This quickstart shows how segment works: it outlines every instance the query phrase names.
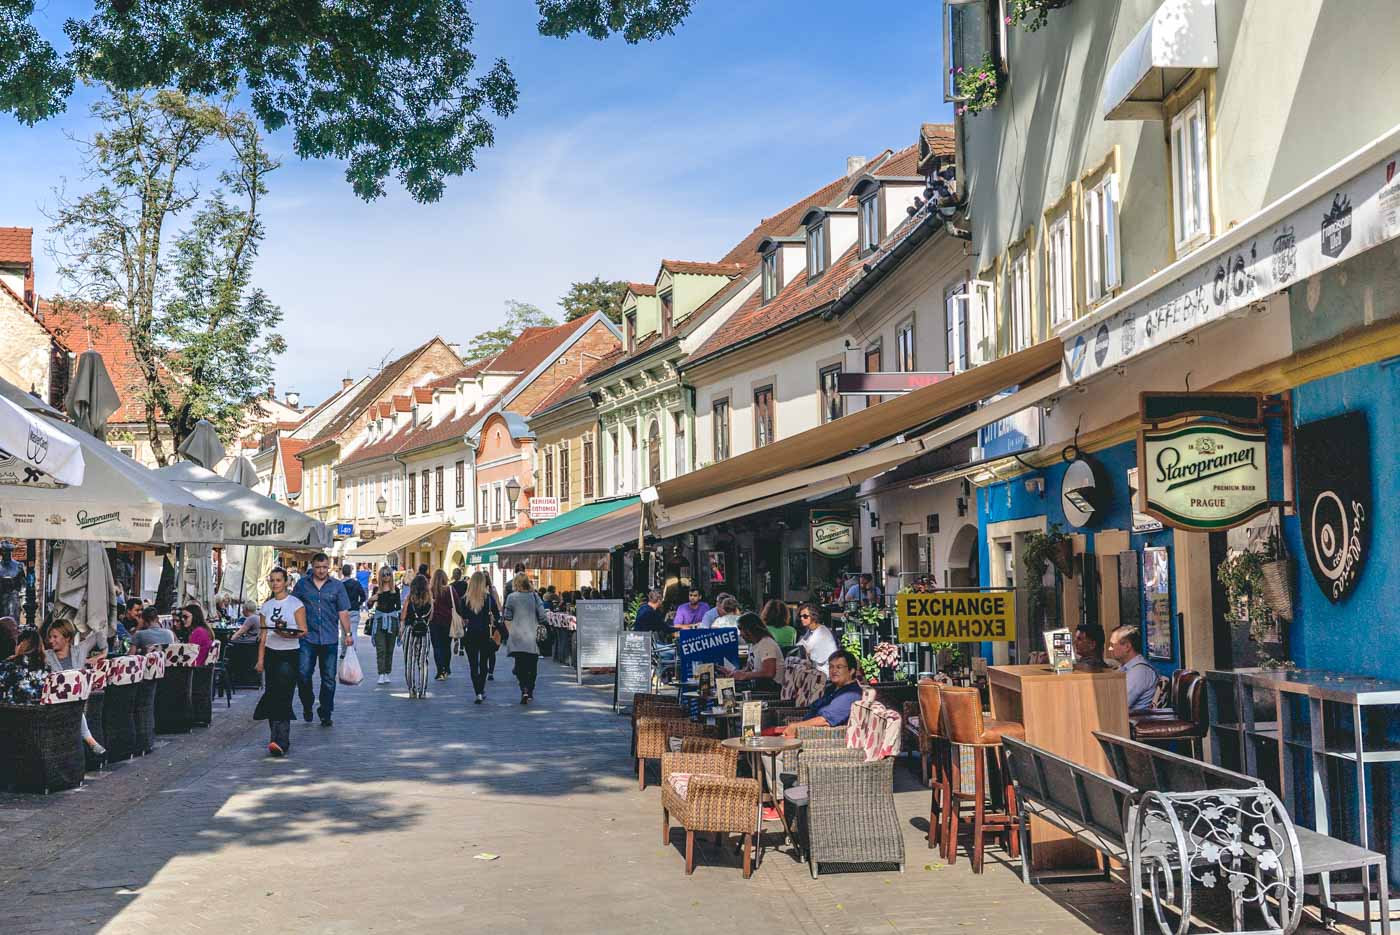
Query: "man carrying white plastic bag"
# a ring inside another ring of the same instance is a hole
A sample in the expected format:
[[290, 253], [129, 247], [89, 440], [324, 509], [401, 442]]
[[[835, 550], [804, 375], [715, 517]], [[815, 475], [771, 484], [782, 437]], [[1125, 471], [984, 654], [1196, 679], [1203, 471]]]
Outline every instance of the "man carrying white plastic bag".
[[350, 645], [345, 648], [339, 664], [338, 680], [341, 684], [353, 686], [359, 684], [364, 676], [354, 645]]

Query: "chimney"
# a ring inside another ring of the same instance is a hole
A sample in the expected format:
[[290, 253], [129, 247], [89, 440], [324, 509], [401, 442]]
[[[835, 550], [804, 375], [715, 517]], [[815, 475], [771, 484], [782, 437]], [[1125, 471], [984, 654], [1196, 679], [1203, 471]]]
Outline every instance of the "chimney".
[[276, 399], [276, 390], [275, 385], [269, 385], [266, 389], [266, 395], [271, 399]]
[[342, 390], [348, 390], [352, 386], [354, 382], [353, 378], [347, 376], [342, 379]]
[[300, 409], [300, 395], [298, 391], [294, 390], [288, 390], [285, 397], [285, 402], [287, 406], [293, 409]]
[[846, 162], [846, 176], [850, 177], [861, 171], [867, 163], [867, 158], [863, 156], [848, 156]]

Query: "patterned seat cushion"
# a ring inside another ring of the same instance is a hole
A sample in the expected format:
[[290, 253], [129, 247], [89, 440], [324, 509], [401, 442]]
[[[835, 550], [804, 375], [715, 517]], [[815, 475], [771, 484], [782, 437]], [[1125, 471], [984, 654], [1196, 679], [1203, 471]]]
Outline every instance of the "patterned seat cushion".
[[[674, 772], [669, 775], [667, 780], [672, 790], [677, 796], [684, 801], [687, 797], [689, 782], [693, 776], [709, 776], [712, 774], [694, 774], [688, 773]], [[715, 775], [710, 778], [720, 778]]]
[[104, 691], [109, 679], [110, 667], [110, 658], [104, 658], [89, 665], [88, 670], [91, 684], [90, 691], [94, 693]]
[[861, 750], [867, 763], [898, 754], [901, 746], [902, 720], [900, 716], [879, 702], [864, 700], [853, 705], [847, 727], [846, 746], [851, 749]]
[[200, 648], [197, 644], [187, 643], [174, 643], [165, 647], [165, 657], [167, 666], [193, 666], [198, 658]]
[[221, 656], [221, 644], [216, 641], [209, 646], [209, 653], [206, 659], [206, 665], [211, 666], [217, 664]]
[[111, 657], [107, 660], [108, 666], [107, 680], [109, 685], [127, 685], [142, 681], [145, 673], [145, 656], [125, 656]]
[[144, 678], [148, 680], [158, 679], [164, 677], [166, 666], [166, 653], [159, 649], [152, 649], [144, 656], [145, 662]]
[[58, 704], [87, 699], [91, 689], [91, 677], [86, 670], [76, 669], [50, 672], [46, 675], [40, 703], [45, 705]]

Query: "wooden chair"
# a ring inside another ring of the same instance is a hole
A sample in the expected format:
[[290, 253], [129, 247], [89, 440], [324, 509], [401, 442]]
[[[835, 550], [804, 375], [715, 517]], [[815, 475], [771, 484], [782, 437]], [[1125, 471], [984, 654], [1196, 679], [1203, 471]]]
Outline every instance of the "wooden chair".
[[[989, 829], [1003, 836], [1004, 845], [1013, 858], [1019, 856], [1018, 824], [1015, 794], [1010, 777], [1001, 760], [1003, 735], [1024, 740], [1024, 726], [1015, 722], [983, 719], [980, 691], [974, 689], [945, 687], [940, 691], [942, 732], [951, 746], [948, 807], [943, 824], [944, 855], [949, 864], [955, 863], [960, 826], [961, 804], [970, 801], [974, 811], [971, 853], [972, 868], [975, 873], [982, 873], [985, 837]], [[988, 798], [993, 789], [989, 785], [989, 768], [996, 767], [1004, 804], [1001, 809], [988, 811]], [[970, 749], [973, 757], [974, 781], [971, 791], [964, 787], [962, 769], [962, 749]]]

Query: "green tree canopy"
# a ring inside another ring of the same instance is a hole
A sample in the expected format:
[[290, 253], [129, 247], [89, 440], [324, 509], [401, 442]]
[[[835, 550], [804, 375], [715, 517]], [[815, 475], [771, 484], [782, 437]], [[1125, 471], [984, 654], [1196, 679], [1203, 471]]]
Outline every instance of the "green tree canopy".
[[[70, 46], [61, 52], [34, 27], [35, 0], [0, 0], [0, 109], [30, 124], [63, 111], [77, 80], [103, 82], [126, 92], [161, 86], [211, 98], [246, 91], [254, 113], [270, 133], [291, 126], [296, 154], [304, 158], [333, 157], [347, 161], [346, 177], [360, 198], [380, 197], [391, 173], [420, 202], [436, 201], [444, 192], [444, 179], [475, 169], [475, 152], [494, 143], [493, 119], [508, 117], [516, 108], [519, 88], [503, 58], [481, 65], [472, 49], [475, 27], [467, 0], [165, 0], [94, 0], [89, 16], [68, 18], [63, 26]], [[538, 0], [540, 33], [562, 39], [578, 32], [601, 40], [618, 33], [630, 44], [671, 34], [690, 11], [692, 0]]]
[[573, 283], [559, 302], [565, 313], [565, 321], [571, 321], [601, 311], [615, 323], [621, 323], [621, 307], [628, 288], [627, 281], [607, 281], [595, 276], [591, 281]]
[[481, 360], [502, 353], [528, 327], [553, 327], [559, 323], [534, 305], [511, 299], [506, 301], [506, 314], [504, 322], [498, 327], [480, 333], [474, 336], [464, 352], [464, 358], [468, 360]]

